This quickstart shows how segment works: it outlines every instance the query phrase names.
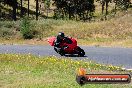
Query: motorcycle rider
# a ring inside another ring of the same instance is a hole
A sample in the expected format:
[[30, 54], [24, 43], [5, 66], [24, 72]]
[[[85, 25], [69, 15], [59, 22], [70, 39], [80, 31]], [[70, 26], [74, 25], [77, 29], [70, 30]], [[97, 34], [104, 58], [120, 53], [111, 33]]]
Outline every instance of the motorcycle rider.
[[55, 45], [54, 46], [59, 48], [60, 47], [60, 43], [64, 40], [65, 36], [66, 35], [62, 32], [59, 32], [57, 36], [55, 41]]
[[59, 52], [63, 54], [64, 52], [64, 48], [67, 48], [65, 47], [60, 47], [60, 44], [63, 42], [70, 44], [73, 42], [67, 37], [64, 36], [66, 35], [62, 32], [59, 32], [56, 39], [54, 44], [54, 48], [56, 52]]

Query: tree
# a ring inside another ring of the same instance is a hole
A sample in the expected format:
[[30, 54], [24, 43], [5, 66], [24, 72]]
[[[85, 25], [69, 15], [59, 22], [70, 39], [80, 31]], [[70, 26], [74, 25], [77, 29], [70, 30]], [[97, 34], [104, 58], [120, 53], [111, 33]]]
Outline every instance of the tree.
[[28, 1], [28, 17], [29, 15], [29, 0]]
[[105, 7], [106, 8], [105, 15], [108, 15], [108, 7], [110, 2], [112, 2], [112, 0], [96, 0], [99, 1], [101, 3], [102, 7], [102, 15], [104, 12]]
[[24, 0], [20, 0], [21, 6], [21, 12], [20, 13], [22, 18], [23, 14], [23, 2], [22, 1]]
[[39, 6], [38, 8], [39, 5], [38, 0], [36, 0], [36, 20], [38, 20], [38, 14], [39, 16], [38, 12]]
[[13, 9], [13, 20], [16, 21], [16, 14], [17, 4], [17, 0], [13, 0], [13, 7], [12, 5]]
[[47, 18], [48, 16], [49, 10], [51, 2], [51, 0], [44, 0], [45, 7], [47, 11]]
[[92, 14], [95, 10], [94, 0], [54, 0], [54, 4], [57, 8], [55, 11], [55, 17], [61, 17], [59, 18], [69, 17], [69, 19], [76, 19], [77, 21], [77, 19], [81, 20], [85, 20], [84, 21], [88, 19], [89, 19], [90, 21], [93, 16], [93, 14]]
[[117, 8], [121, 10], [127, 10], [128, 9], [130, 4], [131, 4], [131, 1], [129, 0], [113, 0], [113, 1], [115, 4], [115, 10], [116, 12]]

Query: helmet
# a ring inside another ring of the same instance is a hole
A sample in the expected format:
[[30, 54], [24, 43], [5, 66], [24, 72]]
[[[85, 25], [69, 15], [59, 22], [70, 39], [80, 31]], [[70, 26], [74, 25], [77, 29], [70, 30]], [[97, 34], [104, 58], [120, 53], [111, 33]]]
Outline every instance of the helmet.
[[59, 36], [64, 37], [65, 36], [63, 32], [59, 32], [58, 34]]

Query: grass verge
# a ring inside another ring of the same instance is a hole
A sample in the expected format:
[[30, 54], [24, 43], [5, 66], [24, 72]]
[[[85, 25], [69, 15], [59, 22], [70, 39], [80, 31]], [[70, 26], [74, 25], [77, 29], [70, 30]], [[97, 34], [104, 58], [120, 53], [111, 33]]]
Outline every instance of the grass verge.
[[86, 62], [82, 60], [73, 60], [69, 58], [59, 58], [51, 56], [52, 57], [38, 57], [30, 55], [25, 55], [7, 54], [0, 54], [0, 87], [5, 88], [28, 88], [130, 88], [132, 87], [131, 84], [90, 84], [82, 86], [82, 87], [76, 83], [75, 79], [76, 75], [76, 70], [81, 67], [86, 69], [87, 71], [87, 73], [125, 73], [118, 67], [109, 65], [109, 66], [97, 64], [98, 63], [92, 62], [90, 61]]

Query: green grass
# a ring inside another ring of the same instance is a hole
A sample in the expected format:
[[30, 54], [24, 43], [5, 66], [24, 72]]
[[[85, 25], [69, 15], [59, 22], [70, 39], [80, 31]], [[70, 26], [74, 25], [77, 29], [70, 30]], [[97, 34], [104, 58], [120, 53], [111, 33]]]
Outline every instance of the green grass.
[[38, 57], [30, 55], [23, 55], [5, 54], [0, 54], [0, 87], [5, 88], [128, 88], [132, 87], [131, 84], [90, 84], [82, 86], [78, 85], [75, 80], [76, 76], [77, 69], [81, 67], [86, 69], [87, 73], [126, 73], [123, 71], [121, 71], [121, 68], [115, 66], [109, 65], [101, 65], [91, 61], [87, 61], [87, 62], [80, 60], [73, 60], [69, 58], [65, 58], [49, 57]]

